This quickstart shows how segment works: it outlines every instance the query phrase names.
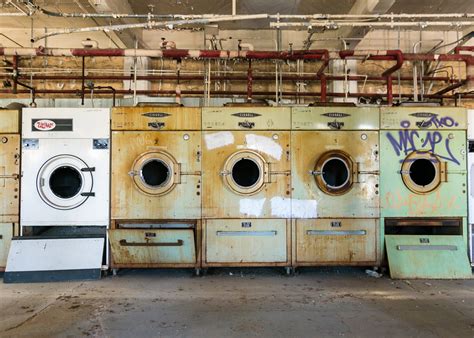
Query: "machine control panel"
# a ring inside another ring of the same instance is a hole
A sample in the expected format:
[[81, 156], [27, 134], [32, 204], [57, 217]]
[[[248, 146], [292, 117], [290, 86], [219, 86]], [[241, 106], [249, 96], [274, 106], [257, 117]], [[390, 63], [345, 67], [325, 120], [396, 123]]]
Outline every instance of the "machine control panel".
[[30, 149], [34, 150], [39, 149], [39, 139], [35, 138], [26, 138], [22, 140], [22, 148], [25, 149]]
[[93, 139], [93, 149], [99, 150], [104, 149], [109, 149], [109, 139]]

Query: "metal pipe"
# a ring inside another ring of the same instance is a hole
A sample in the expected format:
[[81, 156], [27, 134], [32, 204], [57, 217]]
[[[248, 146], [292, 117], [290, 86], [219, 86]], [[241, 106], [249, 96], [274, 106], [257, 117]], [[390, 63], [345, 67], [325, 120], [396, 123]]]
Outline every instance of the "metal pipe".
[[251, 61], [250, 59], [248, 64], [247, 79], [247, 102], [251, 102], [252, 100], [252, 82], [253, 78], [252, 77], [252, 68]]
[[443, 21], [403, 22], [398, 21], [376, 22], [370, 21], [366, 22], [350, 21], [335, 21], [317, 22], [311, 21], [313, 22], [270, 22], [270, 28], [301, 27], [307, 28], [322, 27], [333, 30], [338, 29], [341, 27], [391, 27], [389, 28], [398, 27], [415, 27], [419, 28], [438, 27], [454, 27], [452, 28], [464, 27], [473, 25], [473, 21]]
[[[155, 96], [160, 95], [171, 96], [176, 94], [175, 90], [164, 90], [160, 91], [152, 90], [139, 90], [136, 92], [140, 95], [146, 95]], [[38, 94], [77, 94], [78, 90], [59, 90], [43, 89], [34, 91]], [[295, 91], [282, 91], [282, 96], [292, 96], [296, 97], [298, 95], [312, 97], [317, 97], [321, 96], [321, 92], [309, 92], [299, 93]], [[231, 96], [238, 95], [242, 96], [246, 95], [246, 91], [212, 91], [210, 94], [222, 96]], [[349, 93], [349, 97], [361, 97], [382, 98], [386, 97], [386, 94], [372, 93]], [[455, 95], [438, 95], [432, 94], [426, 95], [427, 98], [444, 99], [455, 99], [459, 92]], [[197, 90], [186, 90], [181, 92], [183, 95], [194, 95], [201, 96], [203, 91]], [[274, 91], [270, 92], [253, 92], [253, 96], [262, 96], [273, 97]], [[338, 93], [328, 92], [325, 94], [329, 97], [344, 97], [346, 93]], [[101, 94], [110, 94], [110, 90], [100, 90], [98, 91], [94, 91], [94, 94], [100, 95]], [[0, 89], [0, 94], [13, 94], [12, 90], [8, 89]], [[116, 90], [116, 94], [131, 94], [131, 91], [127, 90]], [[31, 91], [26, 90], [18, 90], [18, 94], [26, 94]], [[474, 94], [467, 94], [462, 97], [469, 98], [474, 98]], [[412, 94], [402, 94], [402, 97], [410, 98]]]
[[85, 103], [85, 58], [83, 55], [82, 60], [82, 68], [81, 85], [81, 105], [84, 105]]
[[176, 26], [199, 24], [208, 24], [220, 22], [232, 21], [264, 19], [268, 18], [268, 14], [257, 14], [253, 15], [242, 15], [238, 16], [230, 15], [225, 15], [209, 18], [190, 19], [170, 21], [161, 21], [157, 22], [153, 21], [147, 21], [146, 23], [124, 24], [88, 27], [80, 28], [76, 28], [62, 29], [32, 38], [32, 42], [36, 42], [47, 37], [68, 34], [75, 33], [90, 32], [103, 31], [107, 32], [112, 31], [121, 31], [125, 29], [129, 29], [144, 28], [149, 29], [163, 27], [172, 29]]

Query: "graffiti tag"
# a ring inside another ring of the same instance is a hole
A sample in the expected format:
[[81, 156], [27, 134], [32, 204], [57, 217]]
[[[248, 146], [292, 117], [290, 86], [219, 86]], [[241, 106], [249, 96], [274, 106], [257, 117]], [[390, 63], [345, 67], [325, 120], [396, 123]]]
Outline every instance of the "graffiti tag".
[[[420, 137], [419, 132], [416, 130], [403, 129], [398, 131], [398, 135], [390, 133], [390, 132], [386, 135], [398, 157], [402, 153], [407, 154], [417, 151], [428, 151], [437, 157], [460, 165], [460, 161], [454, 156], [450, 147], [450, 137], [445, 137], [438, 131], [427, 131], [422, 134], [425, 134], [424, 138]], [[407, 128], [411, 125], [409, 121], [402, 121], [400, 124], [402, 128]], [[456, 123], [450, 117], [447, 121], [444, 117], [443, 124]], [[436, 120], [437, 125], [441, 125], [440, 119]], [[402, 163], [404, 160], [400, 160]], [[417, 144], [420, 145], [418, 148]]]

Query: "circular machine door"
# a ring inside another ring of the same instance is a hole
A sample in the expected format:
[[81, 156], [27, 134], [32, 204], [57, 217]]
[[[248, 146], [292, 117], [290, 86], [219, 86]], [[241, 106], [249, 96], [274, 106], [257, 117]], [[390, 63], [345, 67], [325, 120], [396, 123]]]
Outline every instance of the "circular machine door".
[[351, 189], [353, 182], [353, 177], [356, 172], [356, 168], [350, 156], [342, 151], [330, 151], [323, 154], [317, 161], [314, 169], [314, 173], [317, 186], [325, 193], [331, 195], [343, 195]]
[[175, 186], [178, 180], [179, 173], [178, 164], [174, 158], [169, 154], [163, 151], [151, 151], [141, 154], [134, 162], [130, 174], [136, 187], [142, 192], [148, 195], [157, 196], [169, 193]]
[[262, 156], [255, 152], [246, 150], [244, 151], [240, 151], [235, 153], [228, 158], [224, 165], [224, 169], [221, 174], [224, 179], [224, 183], [233, 191], [238, 194], [245, 195], [250, 195], [259, 192], [263, 187], [266, 180], [265, 179], [268, 175], [268, 165]]
[[402, 164], [401, 173], [402, 179], [407, 188], [413, 192], [419, 194], [424, 194], [429, 193], [436, 189], [440, 184], [445, 171], [442, 167], [442, 163], [437, 156], [428, 151], [414, 151], [406, 157]]
[[68, 210], [76, 208], [83, 204], [89, 197], [94, 196], [93, 190], [93, 178], [92, 173], [94, 169], [88, 166], [84, 161], [77, 157], [72, 155], [65, 154], [53, 157], [44, 163], [40, 169], [37, 176], [37, 190], [42, 200], [51, 207], [62, 210]]

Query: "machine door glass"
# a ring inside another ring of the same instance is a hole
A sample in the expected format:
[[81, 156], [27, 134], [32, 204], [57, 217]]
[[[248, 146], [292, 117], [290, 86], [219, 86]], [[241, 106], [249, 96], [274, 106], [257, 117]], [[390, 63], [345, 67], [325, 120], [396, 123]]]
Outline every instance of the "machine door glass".
[[319, 188], [320, 189], [327, 194], [332, 195], [339, 195], [344, 194], [351, 189], [353, 182], [353, 177], [357, 172], [354, 163], [349, 155], [341, 151], [330, 151], [323, 154], [317, 161], [313, 172], [312, 172], [315, 177], [316, 183]]
[[93, 187], [93, 173], [96, 169], [88, 166], [82, 159], [75, 156], [66, 154], [53, 157], [44, 163], [40, 169], [37, 176], [37, 189], [41, 198], [45, 203], [54, 208], [64, 210], [68, 210], [76, 208], [83, 204], [89, 198], [94, 196]]
[[180, 180], [179, 177], [180, 174], [179, 165], [171, 155], [163, 151], [151, 151], [143, 153], [135, 160], [129, 173], [132, 178], [135, 185], [142, 193], [155, 196], [162, 195], [169, 193]]
[[413, 192], [419, 194], [424, 194], [429, 193], [436, 189], [446, 177], [445, 163], [440, 161], [437, 157], [430, 152], [426, 151], [415, 151], [408, 155], [402, 163], [401, 173], [402, 179], [407, 188]]
[[246, 150], [236, 152], [228, 158], [221, 173], [225, 183], [231, 190], [238, 194], [245, 195], [251, 195], [260, 191], [267, 180], [265, 179], [268, 175], [268, 165], [263, 157], [259, 154], [255, 152]]

